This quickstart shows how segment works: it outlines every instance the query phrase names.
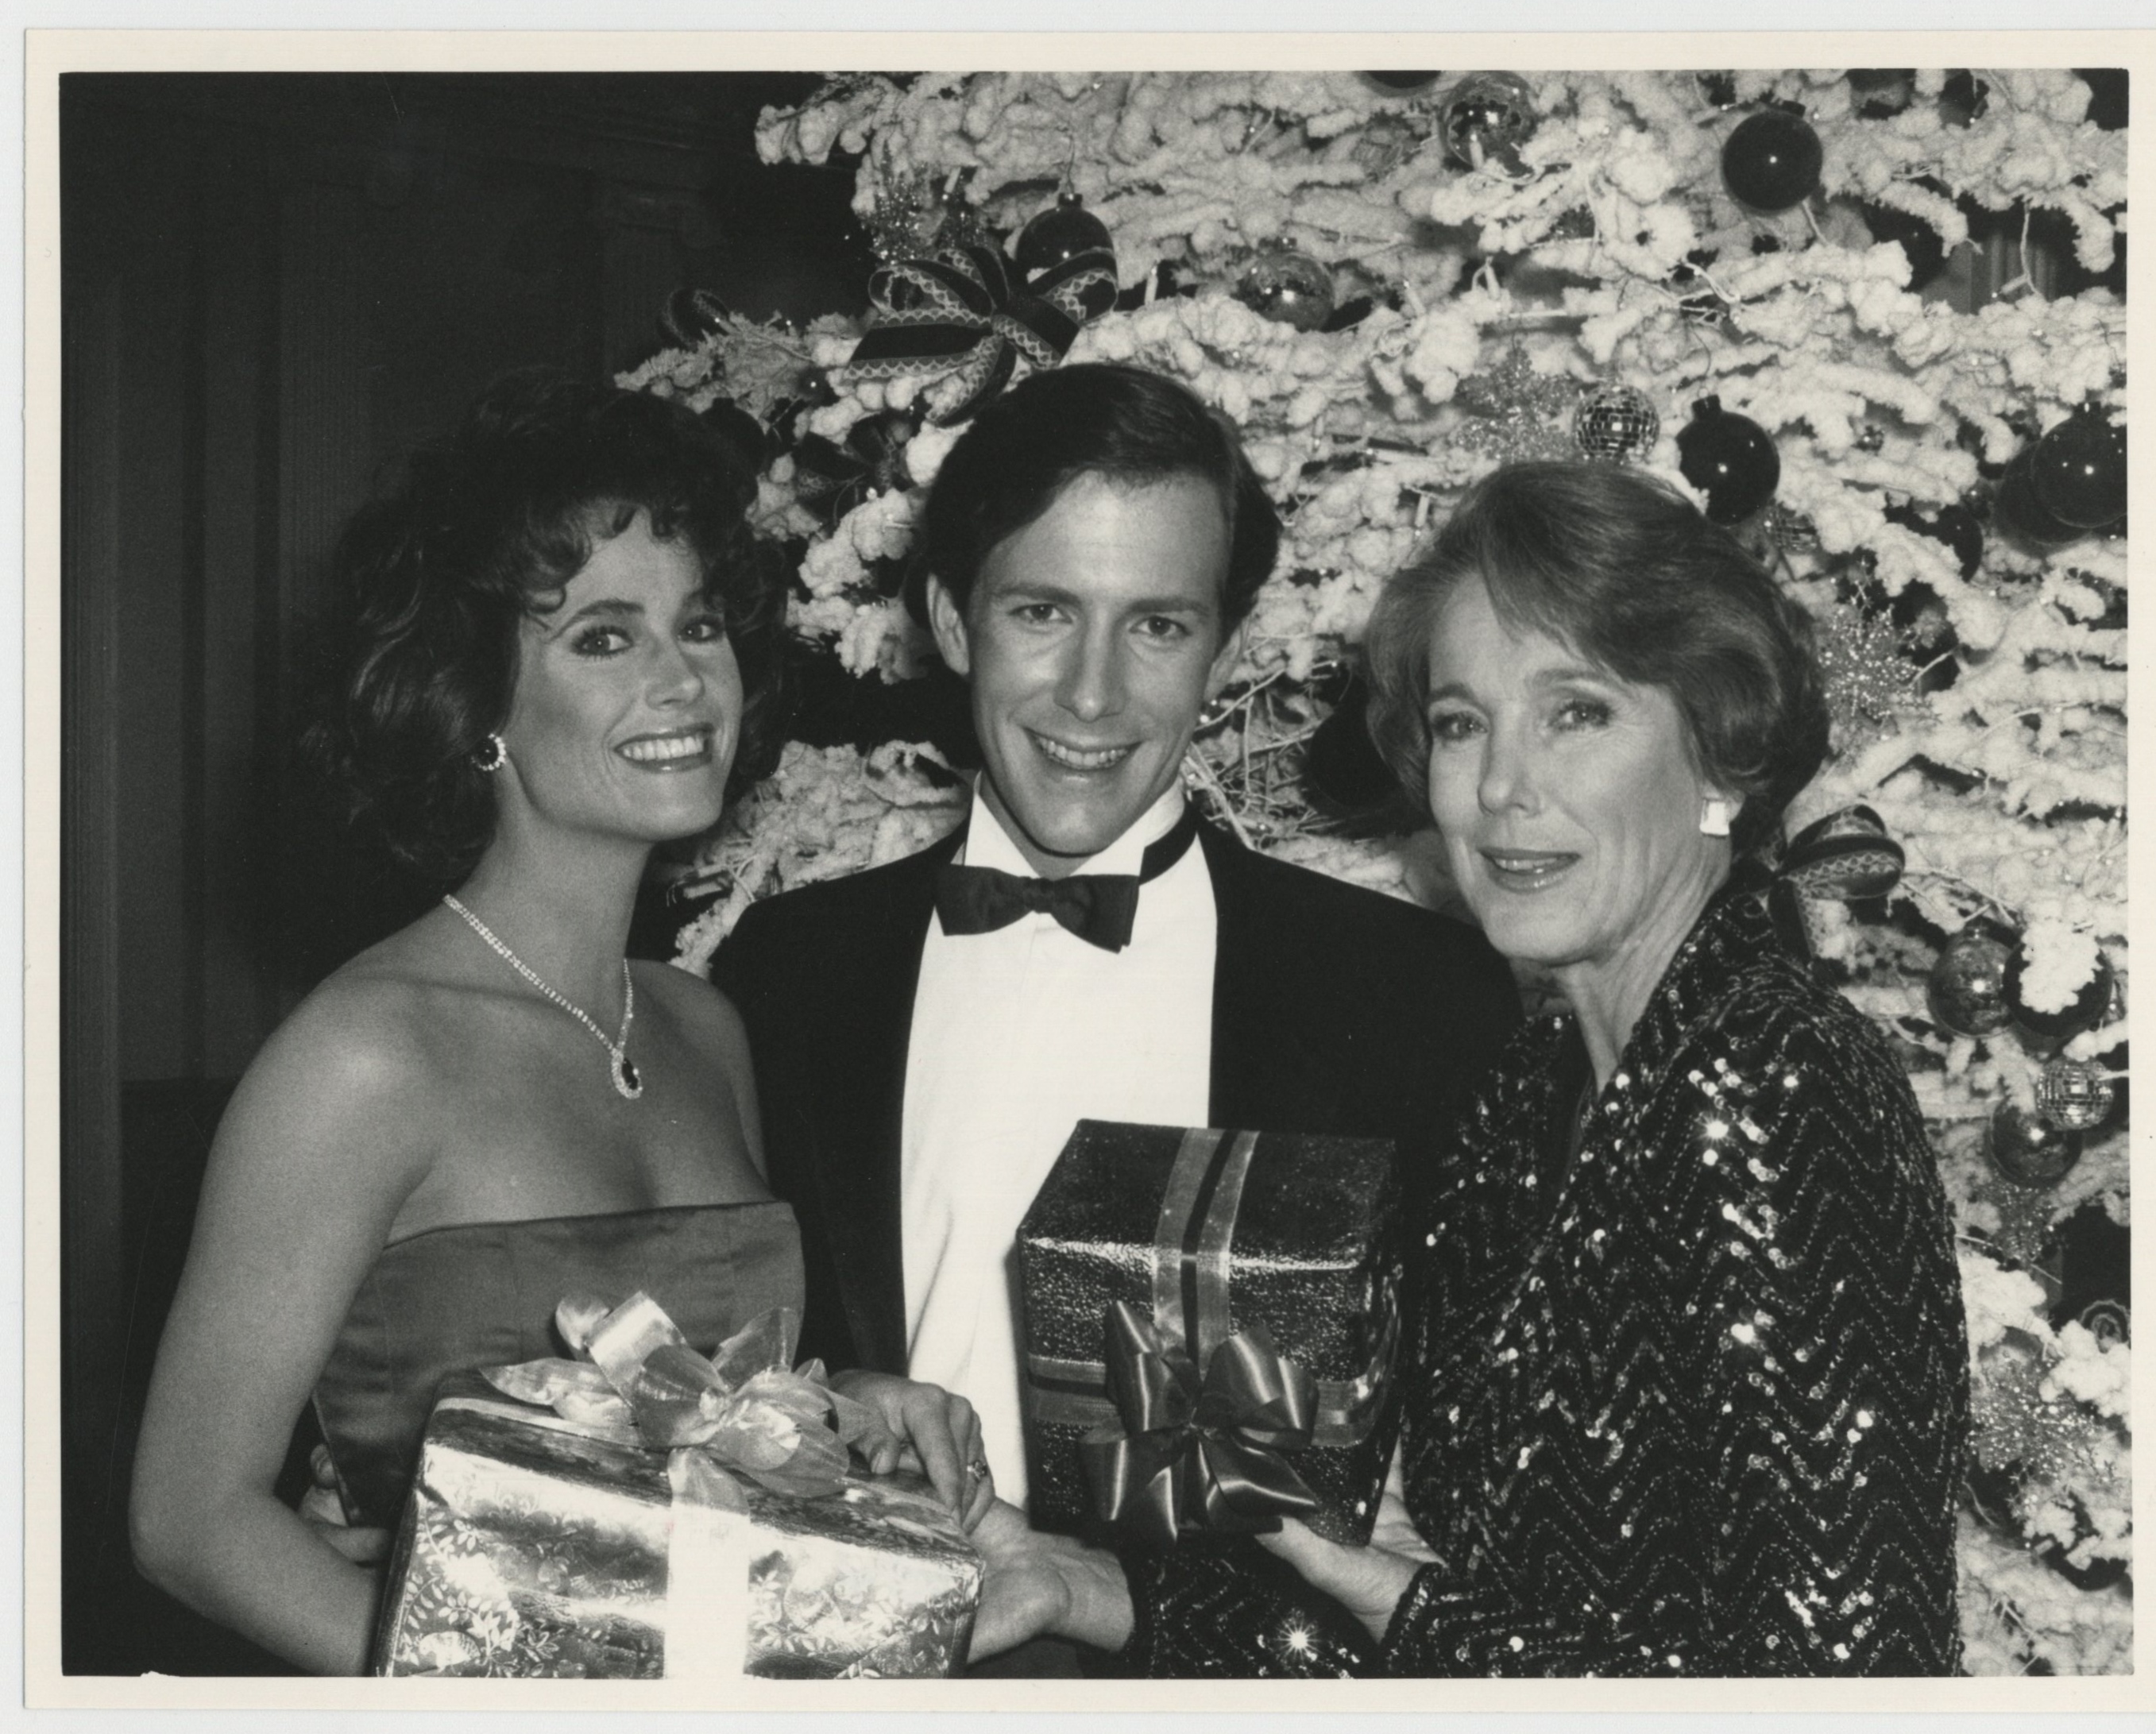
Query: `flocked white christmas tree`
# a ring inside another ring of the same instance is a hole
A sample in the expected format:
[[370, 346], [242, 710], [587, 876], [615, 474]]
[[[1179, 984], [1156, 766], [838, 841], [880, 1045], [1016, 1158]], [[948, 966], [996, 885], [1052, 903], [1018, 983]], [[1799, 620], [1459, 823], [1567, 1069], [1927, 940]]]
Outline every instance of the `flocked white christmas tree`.
[[[1126, 361], [1174, 375], [1234, 418], [1286, 521], [1280, 569], [1258, 602], [1244, 664], [1192, 755], [1193, 788], [1256, 846], [1399, 894], [1444, 900], [1424, 841], [1365, 835], [1308, 790], [1309, 761], [1378, 587], [1468, 482], [1507, 457], [1593, 454], [1682, 480], [1752, 542], [1819, 619], [1836, 700], [1835, 756], [1789, 817], [1837, 838], [1789, 906], [1819, 957], [1905, 1052], [1960, 1225], [1977, 1416], [1975, 1490], [1962, 1531], [1964, 1620], [1972, 1671], [2116, 1672], [2131, 1666], [2127, 1350], [2105, 1321], [2053, 1322], [2042, 1257], [2053, 1226], [2092, 1203], [2123, 1225], [2126, 923], [2123, 297], [2102, 286], [2052, 294], [2039, 249], [2010, 245], [2010, 281], [1969, 285], [1998, 254], [1969, 247], [1970, 212], [2052, 223], [2085, 274], [2108, 269], [2125, 193], [2126, 135], [2088, 121], [2089, 87], [2067, 71], [1130, 74], [844, 76], [759, 128], [766, 161], [859, 160], [856, 206], [886, 264], [869, 320], [757, 326], [716, 310], [626, 382], [776, 421], [788, 447], [763, 479], [762, 527], [802, 549], [790, 623], [865, 681], [906, 681], [934, 662], [898, 587], [920, 495], [972, 409], [1009, 376], [1059, 360], [1029, 295], [1086, 317], [1061, 359]], [[704, 850], [697, 878], [714, 901], [683, 935], [683, 961], [700, 967], [750, 898], [910, 852], [957, 821], [959, 786], [934, 748], [898, 740], [867, 752], [800, 745]], [[1040, 269], [1105, 239], [1122, 305]], [[908, 326], [937, 315], [979, 332], [957, 356], [908, 355]], [[1911, 275], [1928, 241], [1947, 269], [1920, 293]], [[869, 326], [880, 360], [848, 368]]]

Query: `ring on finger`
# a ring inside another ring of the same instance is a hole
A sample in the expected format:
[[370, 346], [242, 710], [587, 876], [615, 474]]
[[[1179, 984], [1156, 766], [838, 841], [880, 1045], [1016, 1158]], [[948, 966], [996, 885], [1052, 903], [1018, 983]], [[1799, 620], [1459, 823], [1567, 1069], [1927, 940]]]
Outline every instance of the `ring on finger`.
[[977, 1482], [988, 1480], [991, 1474], [990, 1467], [984, 1454], [977, 1454], [966, 1465], [966, 1473], [969, 1481]]

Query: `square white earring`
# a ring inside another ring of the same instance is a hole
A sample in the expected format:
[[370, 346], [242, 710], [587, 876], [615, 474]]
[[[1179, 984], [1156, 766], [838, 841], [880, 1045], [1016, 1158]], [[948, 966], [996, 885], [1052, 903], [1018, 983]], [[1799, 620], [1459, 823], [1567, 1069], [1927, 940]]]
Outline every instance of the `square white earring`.
[[1731, 834], [1732, 813], [1731, 803], [1718, 798], [1710, 798], [1705, 801], [1698, 828], [1702, 834], [1711, 837], [1727, 837]]

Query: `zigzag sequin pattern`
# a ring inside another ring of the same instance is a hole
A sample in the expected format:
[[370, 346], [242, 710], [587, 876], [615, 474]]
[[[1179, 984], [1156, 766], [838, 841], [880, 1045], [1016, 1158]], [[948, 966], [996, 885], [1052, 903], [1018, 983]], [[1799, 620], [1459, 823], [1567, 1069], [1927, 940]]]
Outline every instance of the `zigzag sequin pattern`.
[[[1755, 907], [1727, 899], [1707, 915], [1659, 988], [1571, 1157], [1565, 1149], [1578, 1036], [1562, 1018], [1522, 1032], [1481, 1095], [1430, 1195], [1404, 1355], [1409, 1509], [1443, 1563], [1420, 1572], [1381, 1644], [1326, 1658], [1326, 1672], [1589, 1675], [1942, 1674], [1958, 1665], [1953, 1512], [1966, 1437], [1967, 1355], [1948, 1213], [1903, 1075], [1874, 1028], [1781, 951]], [[1134, 1662], [1152, 1673], [1248, 1672], [1250, 1635], [1282, 1629], [1284, 1603], [1250, 1579], [1240, 1606], [1220, 1567], [1191, 1558], [1133, 1575], [1147, 1608]], [[1216, 1637], [1184, 1616], [1194, 1596]]]

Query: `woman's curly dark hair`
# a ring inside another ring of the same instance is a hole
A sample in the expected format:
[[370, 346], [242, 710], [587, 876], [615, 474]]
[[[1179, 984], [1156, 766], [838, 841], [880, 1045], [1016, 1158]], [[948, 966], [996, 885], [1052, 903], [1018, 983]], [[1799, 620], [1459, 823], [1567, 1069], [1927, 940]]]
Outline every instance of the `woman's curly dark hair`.
[[495, 829], [493, 782], [474, 757], [511, 709], [521, 623], [551, 613], [598, 541], [621, 532], [642, 510], [658, 539], [685, 538], [702, 566], [705, 598], [722, 613], [741, 669], [746, 703], [732, 785], [738, 789], [770, 772], [781, 740], [778, 696], [784, 590], [777, 551], [752, 536], [743, 516], [755, 496], [756, 478], [724, 438], [680, 403], [581, 380], [552, 367], [506, 374], [485, 390], [454, 434], [414, 452], [397, 488], [357, 512], [336, 550], [338, 593], [322, 713], [307, 731], [302, 750], [341, 800], [345, 818], [375, 831], [399, 862], [431, 881], [454, 882], [475, 865]]

